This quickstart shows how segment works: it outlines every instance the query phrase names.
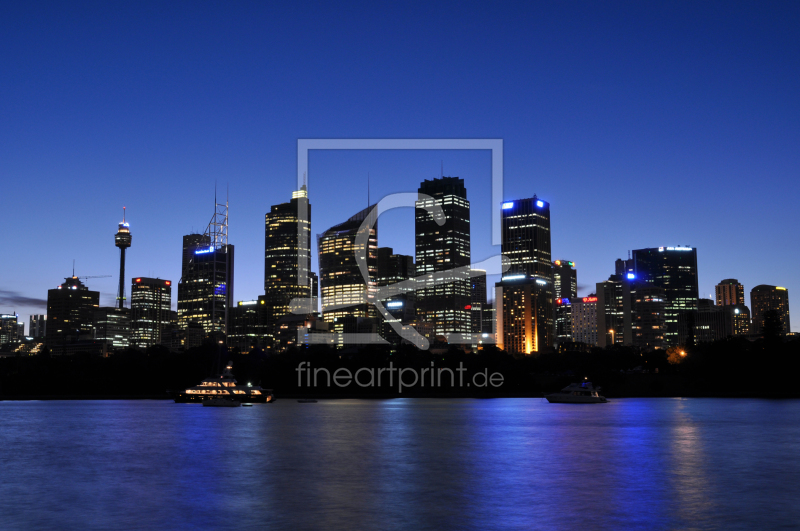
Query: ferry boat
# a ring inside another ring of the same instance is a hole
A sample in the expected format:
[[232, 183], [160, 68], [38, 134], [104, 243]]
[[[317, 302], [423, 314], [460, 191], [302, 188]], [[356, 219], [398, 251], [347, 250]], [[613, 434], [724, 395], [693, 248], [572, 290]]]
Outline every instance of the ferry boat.
[[606, 403], [607, 399], [603, 396], [599, 394], [600, 388], [594, 388], [591, 382], [586, 381], [579, 384], [573, 383], [563, 389], [559, 392], [545, 395], [545, 398], [551, 403]]
[[238, 384], [232, 373], [232, 362], [228, 362], [221, 375], [204, 379], [199, 385], [186, 389], [175, 396], [175, 403], [199, 402], [219, 398], [241, 403], [264, 402], [271, 402], [275, 399], [270, 389], [264, 389], [259, 386], [243, 385]]

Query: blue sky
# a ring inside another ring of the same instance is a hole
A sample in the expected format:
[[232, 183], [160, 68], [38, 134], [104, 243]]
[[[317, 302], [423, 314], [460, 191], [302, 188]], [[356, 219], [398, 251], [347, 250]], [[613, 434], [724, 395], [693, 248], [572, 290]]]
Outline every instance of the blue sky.
[[[735, 277], [749, 290], [760, 283], [786, 286], [793, 301], [800, 293], [797, 199], [800, 195], [800, 5], [793, 3], [563, 3], [381, 2], [264, 4], [254, 2], [4, 3], [0, 20], [0, 205], [7, 228], [0, 232], [0, 312], [43, 313], [46, 292], [69, 275], [75, 258], [79, 275], [114, 275], [88, 282], [109, 305], [116, 293], [119, 254], [111, 241], [126, 205], [134, 243], [128, 254], [128, 274], [179, 280], [181, 235], [204, 228], [212, 214], [214, 186], [231, 193], [230, 236], [236, 247], [236, 300], [255, 298], [263, 287], [263, 217], [270, 205], [287, 200], [295, 183], [297, 138], [503, 138], [506, 199], [538, 195], [551, 203], [554, 257], [576, 261], [582, 295], [613, 272], [613, 260], [636, 248], [675, 245], [697, 246], [701, 294], [707, 296], [720, 279]], [[313, 153], [309, 173], [314, 235], [366, 205], [366, 173], [372, 175], [374, 195], [415, 189], [420, 180], [444, 173], [465, 177], [473, 207], [473, 257], [479, 258], [497, 251], [485, 243], [489, 220], [481, 217], [490, 171], [487, 152]], [[411, 211], [380, 219], [380, 244], [412, 252]]]

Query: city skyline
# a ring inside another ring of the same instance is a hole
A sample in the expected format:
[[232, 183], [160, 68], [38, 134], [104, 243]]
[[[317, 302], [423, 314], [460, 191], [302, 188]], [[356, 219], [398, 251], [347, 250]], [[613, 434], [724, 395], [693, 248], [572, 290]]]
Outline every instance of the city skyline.
[[[174, 250], [183, 234], [206, 227], [215, 182], [231, 192], [231, 242], [237, 246], [237, 301], [258, 297], [263, 277], [263, 217], [271, 205], [285, 202], [293, 190], [298, 137], [435, 138], [504, 138], [505, 199], [540, 196], [553, 205], [553, 255], [576, 262], [580, 296], [613, 273], [612, 263], [632, 249], [681, 244], [698, 248], [700, 296], [709, 298], [720, 280], [737, 277], [748, 294], [755, 285], [777, 285], [797, 294], [799, 249], [786, 243], [785, 229], [800, 224], [792, 199], [798, 196], [800, 160], [791, 140], [800, 136], [798, 85], [800, 53], [794, 34], [799, 10], [756, 6], [632, 6], [606, 9], [588, 4], [584, 20], [548, 7], [485, 7], [453, 12], [440, 5], [401, 11], [364, 4], [361, 15], [344, 17], [334, 7], [318, 6], [309, 12], [289, 5], [274, 12], [198, 7], [193, 21], [170, 7], [149, 20], [120, 8], [53, 7], [31, 22], [29, 7], [14, 5], [2, 22], [8, 76], [19, 81], [0, 88], [4, 126], [0, 131], [0, 156], [4, 185], [0, 205], [15, 226], [0, 236], [3, 249], [22, 248], [18, 261], [1, 264], [0, 313], [15, 311], [23, 318], [44, 312], [44, 294], [68, 276], [75, 258], [78, 275], [113, 275], [91, 281], [90, 288], [101, 292], [101, 306], [115, 305], [119, 252], [109, 244], [124, 205], [135, 237], [126, 257], [127, 275], [180, 279], [180, 258]], [[487, 153], [317, 153], [311, 154], [310, 194], [347, 207], [325, 219], [322, 199], [317, 199], [312, 237], [367, 204], [367, 173], [374, 199], [398, 190], [413, 191], [420, 181], [443, 173], [468, 179], [489, 177]], [[476, 261], [498, 249], [480, 248], [479, 203], [473, 200], [472, 255]], [[724, 204], [747, 207], [747, 223], [726, 223]], [[176, 42], [199, 34], [214, 36], [187, 50]], [[414, 250], [389, 239], [379, 243], [411, 256]], [[412, 224], [412, 213], [389, 213]], [[485, 30], [502, 24], [502, 34]], [[166, 23], [171, 32], [152, 30]]]

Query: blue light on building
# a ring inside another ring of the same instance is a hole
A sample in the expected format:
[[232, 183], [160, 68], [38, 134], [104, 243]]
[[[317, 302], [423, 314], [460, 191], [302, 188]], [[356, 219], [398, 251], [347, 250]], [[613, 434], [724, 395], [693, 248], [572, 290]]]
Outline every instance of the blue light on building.
[[544, 207], [544, 202], [540, 200], [537, 200], [536, 205], [537, 207], [542, 208]]
[[502, 209], [510, 209], [514, 207], [514, 203], [512, 202], [506, 202], [502, 204]]

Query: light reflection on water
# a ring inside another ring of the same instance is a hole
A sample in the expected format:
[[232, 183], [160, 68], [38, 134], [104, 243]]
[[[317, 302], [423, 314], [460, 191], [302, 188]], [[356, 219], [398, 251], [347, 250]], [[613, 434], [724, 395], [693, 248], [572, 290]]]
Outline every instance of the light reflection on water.
[[334, 400], [305, 405], [286, 400], [250, 408], [212, 408], [162, 401], [0, 402], [0, 529], [646, 529], [753, 529], [798, 528], [800, 513], [800, 401], [701, 399], [626, 399], [602, 405], [553, 405], [537, 399], [440, 400], [403, 399], [380, 401]]

